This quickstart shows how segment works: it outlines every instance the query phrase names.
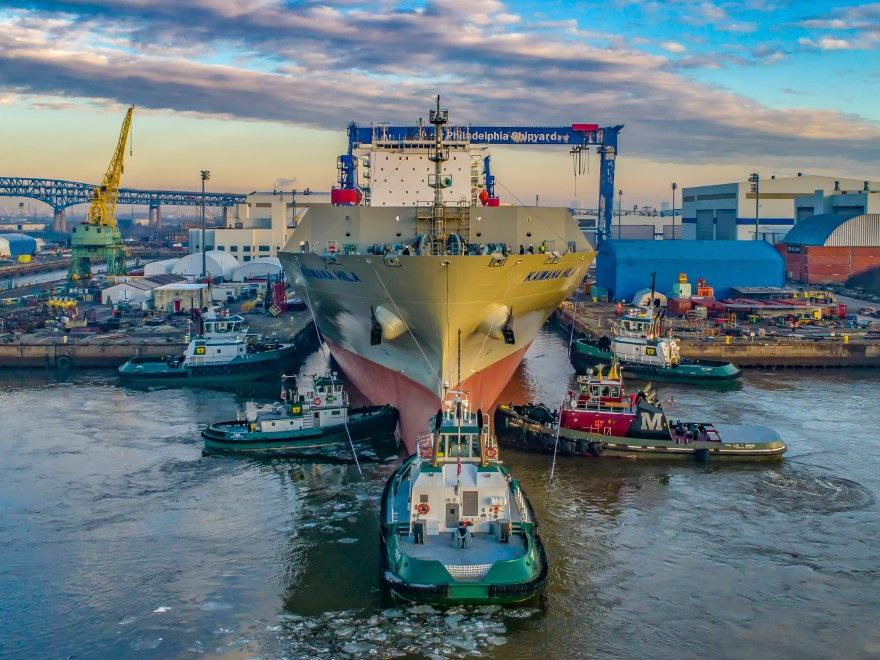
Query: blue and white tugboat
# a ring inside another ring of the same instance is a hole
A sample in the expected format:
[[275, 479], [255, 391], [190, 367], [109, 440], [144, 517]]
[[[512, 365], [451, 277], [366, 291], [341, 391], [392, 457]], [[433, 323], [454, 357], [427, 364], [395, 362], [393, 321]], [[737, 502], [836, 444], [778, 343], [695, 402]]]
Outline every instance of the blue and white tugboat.
[[263, 377], [278, 372], [282, 358], [293, 352], [295, 345], [254, 341], [255, 337], [248, 334], [248, 326], [242, 316], [212, 309], [201, 320], [201, 332], [190, 341], [183, 355], [160, 358], [133, 357], [118, 369], [120, 377], [128, 382], [144, 384], [172, 384], [218, 385]]

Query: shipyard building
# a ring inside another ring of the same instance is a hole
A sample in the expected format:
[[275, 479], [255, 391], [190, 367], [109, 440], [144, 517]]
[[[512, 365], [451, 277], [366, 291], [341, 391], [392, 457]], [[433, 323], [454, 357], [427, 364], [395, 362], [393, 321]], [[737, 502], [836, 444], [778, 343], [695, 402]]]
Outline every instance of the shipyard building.
[[798, 197], [795, 201], [796, 211], [800, 219], [777, 247], [785, 260], [787, 277], [808, 284], [848, 284], [855, 278], [875, 279], [880, 270], [880, 192], [849, 192], [826, 196], [819, 190], [814, 195]]
[[784, 284], [785, 278], [783, 257], [773, 246], [763, 241], [714, 240], [709, 241], [665, 240], [607, 240], [600, 244], [596, 261], [596, 280], [598, 286], [608, 291], [609, 297], [614, 300], [631, 300], [636, 293], [650, 287], [654, 273], [657, 292], [671, 295], [681, 273], [686, 274], [692, 281], [703, 280], [712, 286], [717, 297], [726, 297], [736, 287], [778, 287]]
[[682, 196], [683, 219], [682, 234], [683, 239], [714, 240], [754, 240], [756, 231], [756, 203], [757, 199], [757, 238], [772, 243], [780, 242], [796, 223], [816, 214], [815, 203], [802, 201], [818, 194], [828, 201], [823, 203], [824, 212], [846, 214], [867, 213], [868, 197], [875, 197], [880, 188], [880, 182], [802, 174], [796, 176], [780, 178], [773, 177], [760, 179], [758, 194], [752, 191], [748, 181], [684, 188]]
[[[248, 195], [245, 203], [230, 210], [225, 227], [206, 229], [205, 234], [206, 251], [217, 250], [230, 254], [241, 262], [247, 262], [265, 257], [275, 257], [287, 241], [292, 230], [301, 219], [310, 204], [329, 202], [329, 195], [321, 193], [300, 192], [294, 197], [290, 191], [255, 192]], [[189, 251], [194, 254], [201, 252], [201, 229], [195, 228], [189, 230]]]
[[32, 256], [38, 251], [39, 245], [38, 240], [30, 236], [19, 233], [2, 233], [0, 236], [0, 258], [15, 258], [23, 256]]

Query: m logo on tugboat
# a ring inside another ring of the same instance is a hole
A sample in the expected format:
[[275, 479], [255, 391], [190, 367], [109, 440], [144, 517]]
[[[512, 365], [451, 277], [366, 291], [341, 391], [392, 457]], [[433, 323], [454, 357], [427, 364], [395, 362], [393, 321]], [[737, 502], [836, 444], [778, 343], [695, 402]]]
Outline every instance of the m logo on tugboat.
[[658, 412], [650, 413], [642, 410], [641, 415], [641, 426], [642, 430], [658, 431], [662, 431], [662, 413]]

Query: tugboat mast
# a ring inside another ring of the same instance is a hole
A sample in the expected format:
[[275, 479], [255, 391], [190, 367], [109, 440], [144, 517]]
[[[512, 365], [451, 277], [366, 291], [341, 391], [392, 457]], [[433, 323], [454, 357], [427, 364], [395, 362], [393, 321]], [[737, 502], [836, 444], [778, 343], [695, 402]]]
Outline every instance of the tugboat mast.
[[443, 128], [448, 121], [448, 109], [440, 109], [440, 97], [439, 94], [436, 98], [436, 109], [431, 109], [429, 115], [429, 121], [434, 127], [434, 151], [428, 158], [435, 164], [434, 180], [428, 184], [434, 188], [434, 200], [432, 214], [433, 225], [432, 254], [445, 256], [447, 239], [445, 221], [445, 211], [442, 190], [446, 186], [442, 178], [443, 164], [448, 158], [448, 148], [444, 148], [443, 141]]

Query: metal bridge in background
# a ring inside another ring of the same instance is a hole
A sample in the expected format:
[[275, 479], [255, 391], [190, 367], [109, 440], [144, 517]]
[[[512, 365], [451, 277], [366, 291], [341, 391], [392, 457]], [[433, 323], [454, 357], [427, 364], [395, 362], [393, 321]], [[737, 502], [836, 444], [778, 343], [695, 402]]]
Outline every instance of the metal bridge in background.
[[[54, 209], [54, 229], [61, 231], [64, 225], [64, 210], [72, 206], [90, 203], [95, 185], [81, 182], [44, 178], [4, 177], [0, 176], [0, 196], [30, 198], [44, 202]], [[200, 206], [204, 197], [205, 206], [228, 208], [245, 203], [247, 195], [234, 193], [207, 193], [167, 190], [145, 190], [120, 188], [117, 203], [122, 204], [149, 206], [150, 218], [160, 225], [159, 209], [161, 205], [182, 206]]]

